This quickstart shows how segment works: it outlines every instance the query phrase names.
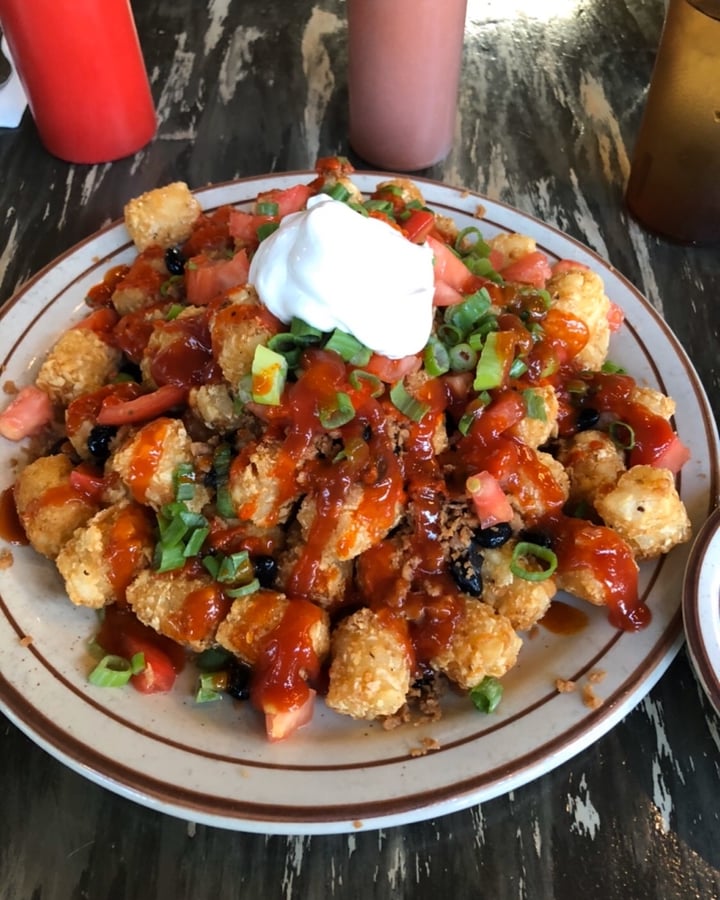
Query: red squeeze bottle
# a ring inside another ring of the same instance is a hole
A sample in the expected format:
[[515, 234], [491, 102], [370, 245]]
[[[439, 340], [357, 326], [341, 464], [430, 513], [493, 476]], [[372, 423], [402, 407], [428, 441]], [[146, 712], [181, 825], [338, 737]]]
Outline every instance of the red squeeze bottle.
[[68, 162], [87, 164], [112, 161], [134, 153], [151, 140], [156, 130], [156, 116], [146, 70], [129, 0], [0, 0], [0, 22], [42, 142], [50, 153]]

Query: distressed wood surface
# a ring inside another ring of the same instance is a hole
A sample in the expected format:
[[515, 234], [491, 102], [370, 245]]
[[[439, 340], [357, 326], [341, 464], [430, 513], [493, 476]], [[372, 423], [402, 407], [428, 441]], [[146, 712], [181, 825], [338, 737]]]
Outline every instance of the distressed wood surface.
[[[110, 793], [62, 766], [0, 716], [0, 899], [5, 900], [136, 900], [140, 898], [472, 898], [664, 898], [720, 898], [720, 722], [706, 701], [683, 650], [657, 685], [633, 712], [595, 745], [531, 784], [472, 809], [410, 826], [348, 835], [286, 838], [228, 832], [167, 817]], [[667, 319], [698, 369], [717, 415], [719, 409], [720, 252], [716, 249], [683, 248], [652, 237], [627, 218], [622, 195], [663, 18], [663, 0], [469, 0], [464, 67], [455, 145], [447, 160], [422, 174], [508, 202], [585, 242], [636, 284]], [[158, 138], [134, 157], [107, 166], [69, 166], [46, 155], [27, 114], [18, 130], [0, 130], [0, 301], [66, 249], [121, 213], [126, 199], [159, 184], [182, 178], [193, 187], [249, 175], [310, 168], [317, 156], [343, 152], [361, 167], [347, 146], [346, 27], [342, 0], [260, 0], [244, 4], [225, 0], [139, 0], [133, 4], [159, 115]]]

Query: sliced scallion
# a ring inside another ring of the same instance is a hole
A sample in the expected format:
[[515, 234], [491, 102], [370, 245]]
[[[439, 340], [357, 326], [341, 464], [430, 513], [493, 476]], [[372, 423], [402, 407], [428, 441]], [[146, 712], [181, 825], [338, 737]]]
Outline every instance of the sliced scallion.
[[88, 679], [91, 684], [101, 687], [121, 687], [128, 683], [134, 673], [131, 662], [126, 658], [113, 654], [108, 654], [102, 658], [96, 667], [90, 672]]
[[[519, 541], [514, 548], [509, 566], [511, 573], [524, 580], [536, 582], [543, 581], [550, 577], [556, 570], [558, 563], [557, 555], [550, 548], [527, 541]], [[545, 567], [539, 570], [530, 568], [524, 563], [529, 558], [543, 563]]]
[[363, 386], [362, 382], [365, 382], [370, 388], [371, 397], [378, 398], [384, 393], [384, 385], [378, 376], [362, 369], [354, 369], [349, 373], [348, 380], [351, 386], [356, 390], [361, 390]]
[[372, 351], [355, 338], [354, 336], [338, 329], [335, 329], [326, 342], [324, 346], [325, 350], [330, 350], [338, 354], [344, 361], [349, 362], [354, 365], [363, 366], [368, 363], [372, 355]]
[[482, 712], [489, 714], [495, 711], [501, 701], [503, 693], [503, 687], [499, 680], [493, 676], [485, 676], [480, 683], [469, 691], [470, 698], [477, 709]]
[[527, 415], [529, 418], [544, 422], [547, 421], [546, 407], [544, 399], [541, 394], [531, 388], [523, 391], [522, 394]]
[[632, 450], [635, 446], [636, 441], [634, 429], [628, 423], [621, 421], [617, 421], [609, 423], [608, 430], [610, 435], [615, 443], [620, 449], [627, 450]]
[[403, 414], [413, 421], [420, 422], [424, 416], [429, 410], [429, 406], [423, 403], [410, 395], [407, 391], [402, 380], [400, 380], [391, 386], [389, 394], [392, 403]]
[[255, 214], [261, 216], [279, 216], [279, 206], [277, 202], [267, 201], [258, 201], [255, 205]]
[[463, 342], [451, 347], [449, 351], [449, 357], [450, 367], [453, 372], [463, 372], [470, 371], [476, 366], [478, 358], [477, 352], [467, 343]]
[[223, 591], [227, 596], [234, 599], [252, 594], [256, 592], [260, 589], [259, 579], [255, 578], [245, 584], [230, 588], [224, 588]]
[[450, 367], [450, 359], [447, 347], [436, 336], [431, 336], [425, 348], [423, 357], [425, 370], [432, 376], [436, 377], [449, 371]]
[[502, 385], [504, 370], [503, 362], [500, 358], [497, 345], [497, 332], [490, 332], [486, 337], [477, 365], [473, 387], [476, 391], [493, 389]]
[[345, 392], [337, 391], [333, 403], [321, 407], [318, 413], [318, 417], [323, 427], [329, 430], [341, 427], [351, 421], [355, 415], [355, 409], [349, 396]]
[[346, 186], [340, 182], [334, 182], [334, 183], [326, 185], [322, 188], [322, 193], [329, 195], [333, 199], [343, 202], [347, 200], [351, 196], [350, 192]]

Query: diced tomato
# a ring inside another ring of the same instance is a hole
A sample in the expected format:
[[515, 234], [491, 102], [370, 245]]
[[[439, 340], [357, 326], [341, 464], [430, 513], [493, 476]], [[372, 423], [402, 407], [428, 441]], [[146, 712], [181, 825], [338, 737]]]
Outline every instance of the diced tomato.
[[208, 258], [203, 254], [193, 257], [186, 268], [186, 286], [188, 303], [192, 305], [206, 305], [219, 295], [232, 288], [246, 284], [249, 273], [249, 262], [246, 250], [241, 248], [230, 260], [213, 260]]
[[105, 487], [105, 481], [101, 473], [86, 464], [81, 464], [70, 472], [70, 483], [73, 489], [94, 503], [100, 503], [103, 498]]
[[436, 281], [433, 299], [433, 305], [437, 307], [442, 307], [451, 306], [464, 301], [464, 295], [459, 291], [442, 281]]
[[378, 354], [373, 354], [368, 364], [364, 366], [365, 370], [377, 376], [382, 381], [386, 383], [394, 383], [406, 375], [418, 371], [422, 365], [422, 361], [419, 355], [411, 355], [396, 359], [391, 358]]
[[607, 317], [609, 326], [611, 332], [618, 332], [624, 321], [624, 313], [621, 307], [611, 301]]
[[311, 721], [313, 714], [316, 691], [309, 689], [308, 697], [301, 705], [293, 709], [279, 712], [265, 712], [265, 726], [268, 739], [272, 742], [276, 742], [286, 739], [299, 728]]
[[97, 416], [97, 423], [103, 425], [121, 425], [147, 421], [161, 415], [171, 408], [184, 402], [188, 393], [187, 388], [168, 384], [162, 386], [155, 391], [131, 400], [116, 402], [115, 398], [109, 397], [103, 404]]
[[171, 690], [176, 680], [176, 672], [171, 659], [160, 648], [133, 635], [126, 635], [124, 642], [127, 648], [126, 654], [129, 659], [137, 653], [143, 653], [145, 664], [142, 671], [131, 677], [131, 682], [136, 689], [143, 693], [159, 693]]
[[402, 223], [402, 229], [408, 239], [412, 242], [420, 244], [424, 242], [433, 228], [435, 223], [435, 216], [431, 211], [423, 209], [418, 209], [412, 211], [408, 219]]
[[497, 479], [487, 471], [481, 471], [469, 477], [466, 482], [466, 487], [472, 499], [475, 511], [482, 528], [487, 528], [499, 523], [510, 522], [514, 515], [513, 510]]
[[691, 453], [689, 449], [676, 435], [670, 443], [650, 464], [655, 467], [669, 469], [673, 474], [677, 474], [685, 463], [690, 459]]
[[495, 271], [499, 271], [502, 267], [504, 262], [504, 256], [501, 251], [494, 249], [491, 249], [488, 257], [491, 265]]
[[545, 254], [540, 251], [533, 251], [504, 267], [500, 273], [506, 281], [527, 284], [541, 289], [553, 273]]
[[555, 276], [572, 271], [589, 271], [589, 267], [586, 265], [577, 261], [563, 259], [555, 263], [552, 267], [552, 275]]
[[458, 291], [463, 292], [472, 281], [473, 275], [461, 259], [453, 251], [449, 246], [431, 235], [427, 235], [427, 242], [433, 251], [434, 257], [434, 263], [435, 283], [443, 282]]
[[499, 394], [483, 411], [475, 420], [471, 428], [470, 434], [482, 437], [486, 440], [494, 440], [526, 416], [525, 401], [519, 392], [512, 390], [506, 390]]
[[309, 197], [313, 194], [313, 190], [310, 185], [298, 184], [285, 189], [274, 189], [258, 194], [257, 203], [267, 202], [276, 203], [278, 207], [278, 214], [281, 218], [291, 213], [299, 211], [305, 208]]
[[50, 398], [45, 392], [33, 385], [29, 385], [23, 388], [0, 415], [0, 435], [10, 440], [17, 441], [37, 433], [52, 420], [52, 404]]
[[114, 308], [106, 307], [99, 307], [75, 325], [74, 327], [78, 329], [86, 329], [91, 330], [99, 334], [109, 334], [113, 329], [119, 320], [119, 316]]
[[253, 247], [259, 243], [258, 230], [262, 225], [278, 221], [276, 216], [262, 215], [258, 215], [244, 211], [233, 209], [230, 215], [229, 224], [230, 235], [241, 245]]

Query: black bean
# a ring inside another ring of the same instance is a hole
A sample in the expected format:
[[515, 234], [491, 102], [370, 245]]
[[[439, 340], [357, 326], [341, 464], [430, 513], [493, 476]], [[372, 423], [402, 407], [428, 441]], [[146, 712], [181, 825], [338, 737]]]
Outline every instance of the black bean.
[[168, 247], [165, 253], [165, 264], [168, 271], [171, 275], [181, 275], [184, 273], [185, 265], [185, 260], [180, 248], [176, 246]]
[[599, 411], [591, 407], [584, 407], [578, 411], [576, 422], [576, 427], [577, 431], [582, 431], [594, 428], [597, 424], [600, 418], [600, 414]]
[[250, 688], [251, 668], [238, 660], [234, 658], [229, 664], [227, 670], [227, 682], [225, 690], [232, 697], [239, 700], [247, 700], [250, 695]]
[[474, 532], [474, 540], [477, 545], [483, 548], [496, 548], [505, 544], [510, 538], [512, 534], [512, 530], [509, 523], [499, 523], [484, 529], [479, 529]]
[[524, 531], [518, 536], [521, 541], [537, 545], [548, 549], [552, 549], [552, 538], [543, 531], [529, 529]]
[[467, 549], [451, 559], [450, 564], [450, 572], [456, 584], [461, 591], [475, 597], [481, 596], [483, 588], [481, 569], [483, 561], [483, 557], [478, 545], [472, 542]]
[[87, 448], [90, 454], [99, 462], [104, 462], [110, 457], [110, 445], [117, 432], [117, 427], [112, 425], [95, 425], [91, 430], [87, 440]]
[[256, 577], [263, 588], [272, 588], [278, 571], [278, 566], [276, 561], [272, 556], [264, 555], [253, 557], [253, 565]]

